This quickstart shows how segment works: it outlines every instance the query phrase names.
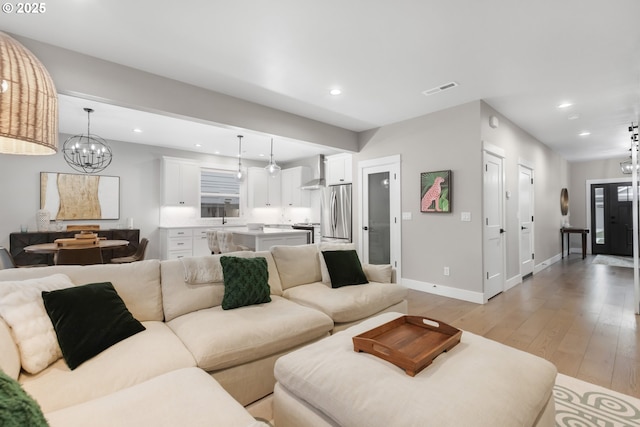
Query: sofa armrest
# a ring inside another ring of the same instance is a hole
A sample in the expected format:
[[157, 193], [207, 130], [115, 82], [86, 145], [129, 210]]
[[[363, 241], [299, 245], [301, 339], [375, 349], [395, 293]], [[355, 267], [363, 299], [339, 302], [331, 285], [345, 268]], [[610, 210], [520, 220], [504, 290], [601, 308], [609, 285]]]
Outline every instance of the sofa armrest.
[[19, 351], [16, 344], [13, 340], [10, 329], [4, 319], [0, 317], [0, 350], [0, 369], [12, 378], [17, 380], [21, 369], [21, 364]]

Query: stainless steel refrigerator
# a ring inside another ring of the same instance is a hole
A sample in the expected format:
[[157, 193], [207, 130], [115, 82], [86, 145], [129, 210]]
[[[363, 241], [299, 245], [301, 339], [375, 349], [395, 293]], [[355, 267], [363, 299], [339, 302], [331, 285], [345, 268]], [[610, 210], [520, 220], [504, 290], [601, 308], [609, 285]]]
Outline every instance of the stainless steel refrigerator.
[[352, 242], [352, 184], [343, 184], [341, 185], [334, 185], [322, 188], [321, 211], [321, 235], [322, 241], [347, 242]]

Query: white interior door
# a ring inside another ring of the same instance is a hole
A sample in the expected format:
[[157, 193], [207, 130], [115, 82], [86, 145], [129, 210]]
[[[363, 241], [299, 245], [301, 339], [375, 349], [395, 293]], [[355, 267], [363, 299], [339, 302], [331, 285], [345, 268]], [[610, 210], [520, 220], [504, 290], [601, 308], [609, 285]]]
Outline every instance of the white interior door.
[[387, 158], [364, 161], [358, 163], [360, 181], [359, 228], [359, 247], [363, 263], [376, 264], [391, 264], [396, 270], [396, 275], [400, 280], [400, 253], [401, 249], [400, 238], [401, 234], [400, 217], [400, 191], [399, 156], [392, 156]]
[[519, 231], [520, 251], [520, 273], [522, 278], [533, 273], [534, 268], [534, 243], [533, 239], [534, 235], [533, 196], [534, 195], [533, 186], [533, 170], [523, 165], [519, 165], [519, 219], [520, 227]]
[[491, 153], [484, 151], [483, 192], [484, 229], [483, 238], [484, 300], [486, 301], [504, 290], [504, 262], [503, 189], [504, 185], [503, 178], [503, 159]]

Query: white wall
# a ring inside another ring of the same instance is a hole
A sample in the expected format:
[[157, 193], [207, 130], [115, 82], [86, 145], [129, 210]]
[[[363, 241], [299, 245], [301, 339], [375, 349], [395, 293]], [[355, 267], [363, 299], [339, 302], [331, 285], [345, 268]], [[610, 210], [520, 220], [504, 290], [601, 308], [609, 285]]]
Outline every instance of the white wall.
[[[401, 155], [402, 196], [402, 212], [410, 212], [413, 219], [402, 221], [402, 278], [426, 291], [467, 298], [477, 296], [483, 292], [482, 239], [482, 142], [487, 142], [505, 150], [505, 190], [510, 190], [513, 196], [505, 201], [506, 231], [506, 280], [519, 282], [518, 197], [518, 162], [525, 158], [535, 169], [535, 244], [536, 262], [553, 258], [560, 254], [559, 228], [561, 223], [559, 203], [560, 190], [568, 184], [568, 167], [566, 161], [482, 101], [476, 101], [466, 104], [362, 133], [360, 139], [361, 151], [354, 155], [353, 169], [357, 171], [357, 162], [396, 154]], [[451, 214], [420, 213], [420, 172], [452, 169], [453, 195]], [[499, 117], [500, 125], [497, 129], [489, 128], [488, 121], [491, 114]], [[472, 222], [461, 222], [460, 215], [462, 211], [471, 213]], [[354, 214], [354, 230], [359, 230], [357, 210]], [[354, 177], [354, 195], [359, 191], [358, 177]], [[443, 276], [443, 266], [450, 266], [450, 276]]]
[[[482, 293], [482, 235], [481, 218], [482, 214], [481, 149], [480, 129], [478, 123], [480, 115], [480, 101], [463, 105], [362, 133], [361, 138], [361, 151], [354, 155], [353, 171], [357, 171], [357, 162], [396, 154], [400, 154], [402, 185], [401, 196], [402, 212], [410, 212], [413, 219], [402, 221], [402, 278], [421, 283], [426, 289], [435, 284], [477, 293]], [[452, 169], [453, 197], [453, 212], [448, 214], [420, 213], [420, 173], [425, 172]], [[358, 209], [356, 205], [353, 217], [356, 241], [361, 227], [358, 223]], [[472, 212], [472, 222], [460, 222], [460, 211]], [[359, 187], [358, 177], [354, 176], [354, 195], [358, 195]], [[443, 276], [443, 266], [450, 266], [450, 276]]]
[[[560, 209], [560, 195], [562, 187], [568, 187], [568, 162], [487, 104], [482, 101], [480, 120], [482, 139], [505, 150], [506, 154], [505, 165], [505, 191], [511, 191], [512, 197], [505, 201], [506, 239], [506, 279], [518, 281], [519, 267], [518, 165], [521, 160], [534, 168], [534, 220], [535, 226], [534, 243], [535, 265], [556, 258], [561, 252], [559, 231], [562, 221]], [[498, 116], [499, 126], [494, 129], [489, 126], [489, 116]]]

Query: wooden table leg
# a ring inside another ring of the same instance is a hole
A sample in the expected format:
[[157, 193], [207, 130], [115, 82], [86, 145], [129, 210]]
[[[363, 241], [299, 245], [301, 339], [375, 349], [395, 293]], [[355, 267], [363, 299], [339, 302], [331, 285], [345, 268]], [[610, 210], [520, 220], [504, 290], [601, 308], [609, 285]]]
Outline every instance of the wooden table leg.
[[582, 233], [582, 259], [585, 259], [586, 257], [586, 233]]
[[561, 257], [564, 258], [564, 234], [562, 230], [560, 231], [561, 235]]

